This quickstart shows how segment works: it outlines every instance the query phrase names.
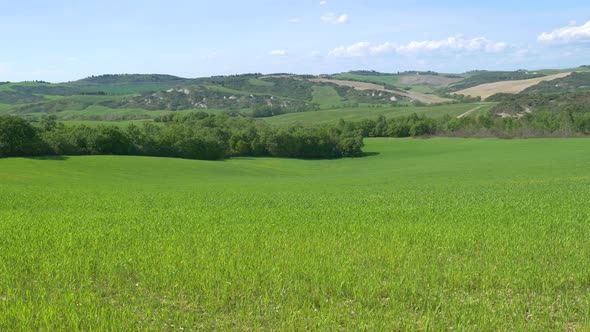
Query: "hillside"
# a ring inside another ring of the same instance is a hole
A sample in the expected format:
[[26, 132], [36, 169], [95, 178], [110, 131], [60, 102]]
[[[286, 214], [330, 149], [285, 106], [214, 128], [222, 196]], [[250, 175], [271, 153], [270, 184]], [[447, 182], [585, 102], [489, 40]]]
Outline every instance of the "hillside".
[[503, 81], [492, 83], [483, 84], [454, 92], [453, 94], [471, 96], [475, 97], [478, 96], [485, 100], [487, 98], [495, 94], [502, 93], [511, 93], [516, 94], [521, 92], [544, 81], [550, 81], [568, 76], [572, 73], [568, 72], [569, 73], [563, 73], [535, 78], [520, 80], [515, 80]]
[[448, 91], [459, 91], [489, 83], [509, 81], [517, 81], [547, 76], [545, 74], [523, 70], [519, 70], [517, 71], [472, 71], [465, 74], [466, 78], [462, 80], [450, 85]]
[[529, 93], [513, 94], [498, 94], [488, 98], [495, 102], [499, 102], [495, 107], [491, 109], [491, 113], [499, 116], [508, 117], [515, 117], [519, 118], [536, 112], [552, 112], [581, 113], [590, 113], [590, 91], [583, 91], [581, 92], [568, 92], [548, 94], [533, 94]]
[[[121, 121], [155, 119], [174, 112], [202, 111], [256, 117], [271, 117], [292, 113], [329, 111], [336, 117], [340, 114], [345, 117], [346, 110], [357, 110], [356, 114], [362, 115], [367, 108], [407, 108], [416, 113], [430, 113], [416, 107], [424, 104], [459, 103], [475, 107], [479, 98], [467, 98], [463, 95], [486, 97], [499, 93], [514, 93], [557, 94], [586, 91], [590, 85], [589, 68], [580, 67], [571, 75], [563, 70], [513, 71], [476, 71], [460, 74], [447, 74], [428, 71], [414, 71], [394, 73], [382, 73], [374, 71], [354, 71], [332, 75], [248, 74], [194, 78], [186, 78], [169, 75], [147, 74], [99, 75], [71, 82], [53, 84], [41, 81], [29, 82], [3, 82], [0, 86], [0, 114], [10, 114], [37, 121], [47, 115], [54, 115], [60, 120], [95, 121]], [[497, 113], [518, 114], [523, 112], [495, 112]], [[494, 102], [503, 102], [503, 99], [489, 99]], [[560, 102], [559, 107], [570, 107]], [[305, 115], [301, 117], [312, 119], [313, 116]], [[530, 111], [536, 108], [527, 106]]]
[[388, 93], [396, 96], [396, 98], [391, 100], [396, 102], [397, 98], [402, 98], [405, 100], [413, 100], [428, 104], [447, 102], [451, 101], [450, 99], [442, 98], [438, 96], [430, 94], [425, 94], [417, 92], [400, 90], [396, 88], [388, 88], [385, 86], [359, 81], [354, 81], [335, 79], [318, 78], [311, 81], [315, 82], [335, 84], [341, 86], [350, 87], [356, 90], [365, 91], [376, 91]]
[[154, 74], [129, 74], [113, 75], [107, 74], [105, 75], [93, 76], [83, 79], [77, 81], [69, 82], [69, 84], [78, 86], [97, 85], [129, 85], [134, 84], [138, 85], [145, 84], [178, 84], [176, 85], [192, 82], [188, 79], [170, 75]]
[[54, 114], [61, 118], [84, 120], [92, 119], [101, 120], [102, 116], [111, 119], [118, 118], [113, 114], [121, 114], [121, 111], [132, 110], [118, 120], [151, 118], [159, 116], [164, 112], [199, 110], [208, 110], [238, 112], [256, 117], [267, 117], [286, 113], [312, 111], [337, 107], [349, 107], [361, 104], [375, 105], [392, 104], [410, 99], [376, 87], [375, 90], [363, 91], [326, 82], [319, 82], [294, 75], [275, 75], [246, 74], [240, 75], [187, 79], [166, 75], [104, 75], [67, 83], [53, 84], [42, 82], [11, 83], [0, 86], [0, 113], [37, 118], [47, 114]]
[[573, 92], [586, 91], [590, 90], [590, 72], [573, 72], [572, 74], [565, 77], [549, 81], [540, 82], [539, 84], [535, 85], [524, 90], [523, 93], [552, 93]]
[[415, 92], [420, 93], [433, 93], [438, 89], [460, 81], [464, 79], [463, 75], [449, 74], [442, 74], [430, 71], [426, 72], [421, 72], [415, 71], [395, 73], [381, 73], [373, 71], [352, 71], [328, 76], [328, 78], [347, 81], [367, 82], [380, 85], [389, 90], [398, 90]]

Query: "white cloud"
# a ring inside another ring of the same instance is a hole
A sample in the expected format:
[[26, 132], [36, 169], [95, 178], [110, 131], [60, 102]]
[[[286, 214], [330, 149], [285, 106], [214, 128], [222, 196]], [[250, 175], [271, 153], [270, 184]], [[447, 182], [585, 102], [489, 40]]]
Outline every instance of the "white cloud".
[[398, 45], [389, 42], [385, 42], [385, 43], [375, 46], [370, 47], [370, 53], [374, 55], [382, 54], [391, 52], [396, 50], [397, 46]]
[[287, 55], [287, 51], [285, 50], [271, 50], [273, 51], [269, 52], [269, 55], [274, 56], [285, 56]]
[[582, 26], [576, 26], [575, 22], [570, 22], [574, 24], [569, 26], [554, 30], [550, 33], [545, 32], [538, 36], [538, 41], [543, 42], [553, 42], [570, 43], [579, 42], [590, 41], [590, 20]]
[[353, 44], [349, 46], [341, 46], [334, 49], [329, 53], [330, 56], [341, 57], [347, 57], [376, 56], [391, 53], [396, 53], [406, 55], [425, 53], [431, 53], [441, 51], [484, 52], [489, 53], [500, 53], [508, 48], [508, 44], [501, 42], [494, 42], [482, 37], [470, 39], [466, 39], [461, 37], [450, 37], [444, 40], [434, 41], [413, 41], [404, 45], [399, 45], [391, 42], [387, 42], [377, 45], [373, 45], [368, 42], [361, 42]]
[[319, 18], [324, 22], [334, 24], [345, 24], [349, 22], [349, 18], [347, 14], [345, 14], [337, 15], [333, 13], [329, 13]]
[[358, 43], [351, 45], [347, 47], [343, 46], [336, 48], [329, 52], [329, 56], [342, 57], [357, 57], [366, 56], [370, 49], [371, 44], [367, 42], [358, 42]]
[[291, 23], [299, 23], [300, 21], [300, 19], [298, 18], [291, 18], [286, 22]]
[[328, 1], [321, 1], [318, 3], [322, 6], [329, 4], [328, 3]]
[[401, 54], [429, 53], [431, 52], [451, 50], [472, 52], [476, 52], [499, 53], [505, 50], [509, 46], [503, 42], [494, 42], [482, 37], [470, 39], [466, 39], [460, 36], [456, 37], [452, 37], [442, 40], [418, 41], [413, 41], [405, 45], [400, 46], [396, 48], [396, 51]]

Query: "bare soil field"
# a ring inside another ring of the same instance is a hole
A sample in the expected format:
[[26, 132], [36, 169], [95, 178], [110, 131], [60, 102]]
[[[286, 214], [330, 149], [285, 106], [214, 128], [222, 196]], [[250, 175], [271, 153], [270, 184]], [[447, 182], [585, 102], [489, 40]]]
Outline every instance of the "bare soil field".
[[510, 81], [506, 81], [484, 84], [455, 92], [457, 94], [472, 96], [474, 97], [479, 96], [484, 100], [493, 95], [499, 93], [506, 93], [517, 94], [532, 86], [536, 85], [544, 81], [550, 81], [569, 76], [572, 72], [567, 72], [543, 77], [524, 80]]

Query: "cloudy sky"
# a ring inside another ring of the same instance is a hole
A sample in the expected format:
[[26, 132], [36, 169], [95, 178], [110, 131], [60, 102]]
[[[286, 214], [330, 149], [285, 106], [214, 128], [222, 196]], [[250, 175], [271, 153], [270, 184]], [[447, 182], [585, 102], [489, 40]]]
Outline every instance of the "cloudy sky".
[[448, 0], [443, 2], [431, 0], [286, 0], [216, 1], [178, 0], [174, 1], [130, 0], [77, 1], [72, 0], [5, 1], [0, 12], [0, 81], [36, 80], [65, 81], [106, 73], [167, 73], [187, 77], [256, 72], [332, 73], [360, 69], [370, 69], [388, 72], [408, 70], [434, 70], [444, 72], [462, 72], [474, 69], [518, 69], [561, 68], [590, 64], [590, 1], [503, 0], [485, 1]]

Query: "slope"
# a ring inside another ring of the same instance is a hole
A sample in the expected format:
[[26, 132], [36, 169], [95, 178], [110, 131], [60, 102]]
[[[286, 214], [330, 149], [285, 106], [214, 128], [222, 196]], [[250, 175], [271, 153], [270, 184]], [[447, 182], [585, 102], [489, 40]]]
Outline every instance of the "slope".
[[474, 97], [478, 96], [485, 100], [487, 98], [498, 93], [507, 93], [516, 94], [521, 92], [544, 81], [550, 81], [568, 76], [572, 73], [570, 72], [530, 79], [511, 81], [506, 81], [484, 84], [462, 90], [457, 91], [452, 94], [465, 95]]

